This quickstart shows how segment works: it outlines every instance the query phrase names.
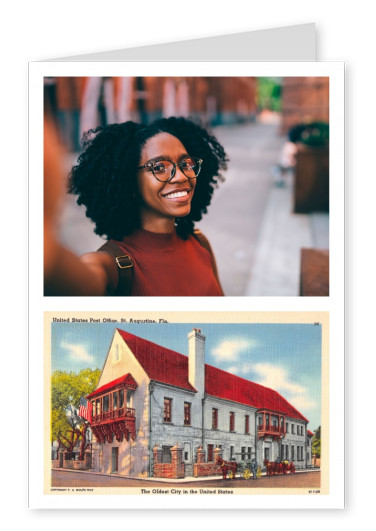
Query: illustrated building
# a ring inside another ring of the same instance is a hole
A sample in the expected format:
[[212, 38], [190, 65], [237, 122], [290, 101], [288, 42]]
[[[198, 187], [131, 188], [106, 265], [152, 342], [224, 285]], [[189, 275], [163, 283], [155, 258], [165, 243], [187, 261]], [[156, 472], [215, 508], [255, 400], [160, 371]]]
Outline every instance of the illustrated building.
[[92, 468], [96, 471], [106, 473], [116, 473], [134, 477], [144, 477], [153, 476], [157, 448], [159, 462], [170, 463], [174, 449], [179, 446], [185, 476], [192, 476], [199, 452], [206, 462], [213, 462], [219, 448], [224, 460], [235, 459], [239, 461], [254, 458], [261, 466], [264, 458], [274, 462], [277, 458], [292, 460], [297, 468], [305, 468], [310, 465], [311, 449], [307, 428], [308, 420], [276, 391], [216, 368], [205, 363], [205, 337], [199, 329], [193, 329], [188, 336], [188, 356], [173, 351], [124, 331], [116, 329], [96, 390], [88, 396], [93, 406], [92, 414], [93, 450]]

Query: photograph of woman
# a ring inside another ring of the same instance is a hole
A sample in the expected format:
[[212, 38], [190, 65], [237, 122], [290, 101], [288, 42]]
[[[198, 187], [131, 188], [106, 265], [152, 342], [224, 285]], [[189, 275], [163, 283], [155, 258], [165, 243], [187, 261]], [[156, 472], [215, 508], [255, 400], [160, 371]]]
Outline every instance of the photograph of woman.
[[77, 283], [76, 272], [67, 268], [60, 281], [55, 274], [45, 282], [45, 295], [180, 296], [222, 296], [223, 292], [219, 281], [215, 259], [208, 240], [194, 225], [206, 212], [216, 185], [222, 178], [221, 171], [226, 169], [227, 157], [223, 147], [206, 129], [188, 119], [171, 117], [157, 120], [149, 125], [128, 122], [97, 127], [84, 135], [83, 144], [84, 149], [68, 177], [68, 191], [77, 196], [77, 204], [86, 206], [86, 216], [95, 223], [95, 233], [106, 238], [107, 242], [94, 252], [85, 253], [76, 264], [82, 272], [82, 279]]
[[[323, 77], [103, 77], [59, 77], [44, 77], [44, 113], [49, 124], [45, 131], [45, 264], [44, 295], [49, 296], [135, 296], [212, 297], [225, 296], [329, 296], [329, 77]], [[50, 180], [60, 187], [60, 204], [54, 207], [49, 192]], [[48, 157], [55, 144], [60, 154], [52, 157], [49, 175]]]

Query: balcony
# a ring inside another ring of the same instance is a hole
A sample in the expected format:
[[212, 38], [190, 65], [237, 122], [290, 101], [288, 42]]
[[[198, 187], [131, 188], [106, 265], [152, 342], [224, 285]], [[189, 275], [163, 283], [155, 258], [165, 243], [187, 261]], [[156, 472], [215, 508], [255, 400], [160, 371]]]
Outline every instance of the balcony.
[[267, 437], [280, 438], [285, 436], [286, 431], [284, 426], [276, 426], [268, 424], [261, 424], [257, 426], [258, 430], [258, 438], [265, 437]]
[[129, 372], [128, 373], [120, 377], [103, 385], [86, 397], [91, 400], [92, 408], [92, 415], [91, 428], [98, 442], [102, 443], [107, 442], [112, 443], [114, 435], [120, 443], [124, 438], [128, 441], [130, 436], [134, 440], [136, 436], [135, 425], [136, 421], [135, 410], [124, 404], [131, 404], [133, 394], [137, 388], [137, 383]]
[[92, 419], [91, 428], [98, 442], [102, 443], [107, 442], [112, 443], [114, 436], [120, 443], [124, 438], [128, 441], [130, 436], [134, 440], [136, 436], [135, 427], [136, 416], [133, 408], [122, 407], [118, 409], [114, 410], [92, 415]]

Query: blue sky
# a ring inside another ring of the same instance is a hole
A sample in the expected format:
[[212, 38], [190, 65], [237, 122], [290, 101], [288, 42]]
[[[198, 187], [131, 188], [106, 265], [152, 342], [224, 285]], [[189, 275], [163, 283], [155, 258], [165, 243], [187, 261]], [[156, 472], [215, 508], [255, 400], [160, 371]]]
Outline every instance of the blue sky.
[[59, 370], [77, 372], [84, 368], [102, 369], [114, 332], [117, 327], [178, 352], [187, 355], [188, 351], [187, 335], [194, 328], [199, 328], [206, 337], [205, 357], [207, 363], [242, 377], [274, 389], [283, 396], [309, 420], [309, 427], [313, 432], [321, 423], [321, 326], [310, 324], [265, 324], [185, 323], [144, 324], [118, 323], [52, 323], [52, 350], [51, 359], [52, 371]]

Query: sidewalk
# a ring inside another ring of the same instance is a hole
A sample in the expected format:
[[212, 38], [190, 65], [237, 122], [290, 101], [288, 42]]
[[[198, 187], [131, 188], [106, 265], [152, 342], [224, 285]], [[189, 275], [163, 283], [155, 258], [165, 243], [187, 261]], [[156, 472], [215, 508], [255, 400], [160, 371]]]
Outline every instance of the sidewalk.
[[306, 214], [293, 214], [293, 177], [289, 176], [284, 187], [273, 186], [270, 191], [256, 248], [253, 265], [244, 295], [255, 296], [299, 296], [300, 262], [300, 253], [302, 248], [310, 248], [329, 249], [329, 215], [324, 213]]

